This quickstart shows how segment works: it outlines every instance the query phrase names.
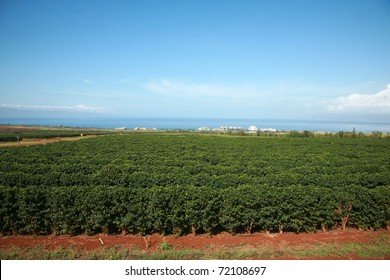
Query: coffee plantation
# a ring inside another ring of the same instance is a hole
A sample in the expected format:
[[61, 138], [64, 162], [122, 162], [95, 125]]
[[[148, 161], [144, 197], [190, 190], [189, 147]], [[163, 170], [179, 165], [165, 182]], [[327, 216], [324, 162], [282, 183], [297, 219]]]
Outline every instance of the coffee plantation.
[[128, 233], [146, 235], [154, 233], [168, 234], [215, 233], [226, 231], [232, 233], [249, 233], [257, 231], [281, 232], [285, 231], [302, 232], [351, 227], [363, 229], [376, 229], [388, 227], [390, 219], [390, 140], [383, 138], [278, 137], [247, 137], [220, 135], [205, 135], [189, 133], [136, 133], [83, 139], [76, 142], [63, 142], [40, 146], [0, 148], [0, 229], [3, 234], [59, 234]]

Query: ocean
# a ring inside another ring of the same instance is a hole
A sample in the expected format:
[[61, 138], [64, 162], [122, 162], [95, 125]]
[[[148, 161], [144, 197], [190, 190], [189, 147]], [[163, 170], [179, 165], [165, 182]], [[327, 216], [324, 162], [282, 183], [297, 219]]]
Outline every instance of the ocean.
[[260, 129], [263, 128], [271, 128], [279, 130], [298, 130], [321, 131], [327, 132], [350, 131], [354, 129], [357, 132], [371, 132], [373, 131], [390, 132], [390, 123], [358, 122], [328, 121], [289, 120], [253, 119], [228, 119], [206, 118], [109, 118], [103, 119], [81, 118], [0, 118], [0, 124], [27, 125], [54, 126], [76, 127], [89, 128], [136, 128], [179, 129], [196, 129], [200, 127], [207, 127], [211, 129], [223, 126], [237, 126], [246, 129], [253, 125]]

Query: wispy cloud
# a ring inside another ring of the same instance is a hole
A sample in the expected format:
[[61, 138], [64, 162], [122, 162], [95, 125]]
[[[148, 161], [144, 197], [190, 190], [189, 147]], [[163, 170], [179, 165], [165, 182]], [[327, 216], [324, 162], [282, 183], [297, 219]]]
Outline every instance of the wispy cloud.
[[346, 96], [341, 96], [331, 101], [327, 102], [327, 107], [328, 111], [335, 112], [342, 112], [365, 113], [390, 113], [390, 83], [386, 89], [375, 94], [359, 94], [357, 93]]
[[249, 84], [244, 84], [209, 82], [191, 82], [179, 80], [163, 79], [134, 83], [146, 92], [152, 93], [161, 100], [170, 104], [181, 104], [180, 108], [189, 104], [198, 111], [207, 108], [212, 108], [220, 112], [225, 109], [232, 108], [242, 116], [247, 116], [283, 118], [315, 116], [319, 118], [326, 118], [340, 114], [360, 115], [368, 115], [372, 116], [385, 113], [390, 113], [390, 84], [387, 89], [375, 94], [344, 94], [354, 92], [358, 88], [362, 91], [366, 92], [373, 86], [365, 83], [352, 85], [343, 85], [321, 84], [303, 80], [271, 81], [265, 81]]
[[85, 79], [82, 81], [86, 84], [92, 84], [92, 81], [87, 79]]
[[139, 84], [139, 86], [147, 90], [152, 92], [164, 94], [185, 96], [200, 97], [241, 97], [245, 96], [246, 97], [254, 96], [257, 92], [256, 87], [249, 85], [239, 85], [231, 86], [220, 83], [196, 83], [176, 81], [163, 79], [164, 80], [154, 80], [144, 83]]
[[73, 106], [59, 105], [53, 105], [55, 106], [47, 105], [29, 105], [9, 104], [0, 104], [0, 108], [4, 109], [23, 110], [49, 111], [53, 111], [74, 112], [93, 112], [97, 113], [104, 112], [107, 110], [101, 107], [95, 107], [83, 105], [82, 104]]
[[199, 83], [187, 82], [164, 79], [159, 80], [152, 80], [142, 83], [138, 83], [138, 86], [148, 91], [158, 93], [170, 95], [185, 96], [214, 97], [233, 98], [233, 97], [242, 98], [248, 98], [264, 100], [265, 99], [276, 99], [274, 98], [290, 100], [291, 97], [297, 97], [324, 96], [330, 92], [334, 94], [345, 92], [349, 87], [342, 87], [326, 86], [303, 81], [296, 80], [286, 81], [264, 82], [244, 84], [216, 83], [218, 82], [204, 83], [206, 82]]

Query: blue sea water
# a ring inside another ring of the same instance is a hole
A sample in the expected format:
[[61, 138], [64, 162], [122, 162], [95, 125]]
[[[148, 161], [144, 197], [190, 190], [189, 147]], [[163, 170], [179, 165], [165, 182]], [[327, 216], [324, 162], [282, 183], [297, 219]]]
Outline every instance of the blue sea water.
[[390, 123], [357, 122], [327, 121], [291, 120], [250, 119], [235, 119], [189, 118], [105, 118], [107, 119], [77, 118], [0, 118], [0, 124], [29, 125], [63, 126], [70, 127], [97, 128], [117, 128], [121, 127], [132, 128], [139, 127], [163, 129], [196, 129], [200, 127], [217, 128], [221, 126], [237, 126], [246, 129], [253, 124], [258, 128], [273, 128], [279, 130], [298, 130], [321, 131], [337, 132], [338, 131], [351, 131], [355, 128], [356, 132], [369, 132], [373, 131], [390, 132]]

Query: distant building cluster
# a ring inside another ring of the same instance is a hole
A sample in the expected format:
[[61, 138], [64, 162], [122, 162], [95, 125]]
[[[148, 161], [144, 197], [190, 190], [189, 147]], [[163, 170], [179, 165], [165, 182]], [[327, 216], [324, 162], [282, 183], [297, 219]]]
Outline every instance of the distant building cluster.
[[256, 126], [252, 125], [247, 129], [245, 130], [244, 128], [237, 126], [222, 126], [218, 128], [214, 128], [210, 129], [209, 127], [200, 127], [196, 130], [200, 131], [209, 132], [207, 131], [226, 132], [232, 132], [245, 131], [249, 133], [266, 132], [276, 132], [279, 130], [272, 128], [262, 128], [258, 129]]
[[157, 131], [157, 128], [149, 128], [141, 127], [129, 128], [123, 127], [114, 128], [117, 130], [128, 130], [143, 131]]
[[222, 126], [219, 128], [215, 130], [222, 131], [242, 131], [243, 129], [242, 127], [234, 126]]
[[260, 129], [259, 130], [259, 131], [264, 132], [276, 132], [279, 130], [272, 128], [262, 128]]
[[[211, 128], [204, 126], [197, 128], [196, 131], [207, 132], [244, 132], [248, 133], [267, 132], [276, 132], [279, 130], [272, 128], [262, 128], [258, 129], [255, 125], [251, 125], [248, 129], [245, 129], [241, 127], [237, 126], [221, 126], [217, 128]], [[117, 130], [121, 130], [142, 131], [156, 131], [159, 129], [155, 128], [138, 127], [132, 128], [122, 127], [118, 127], [114, 129]]]
[[235, 126], [222, 126], [218, 128], [213, 128], [211, 129], [207, 127], [201, 127], [196, 130], [200, 131], [217, 131], [221, 132], [236, 131], [240, 131], [245, 130], [241, 127]]
[[140, 127], [136, 127], [132, 130], [141, 131], [157, 131], [157, 128], [148, 128], [142, 127], [138, 128]]

